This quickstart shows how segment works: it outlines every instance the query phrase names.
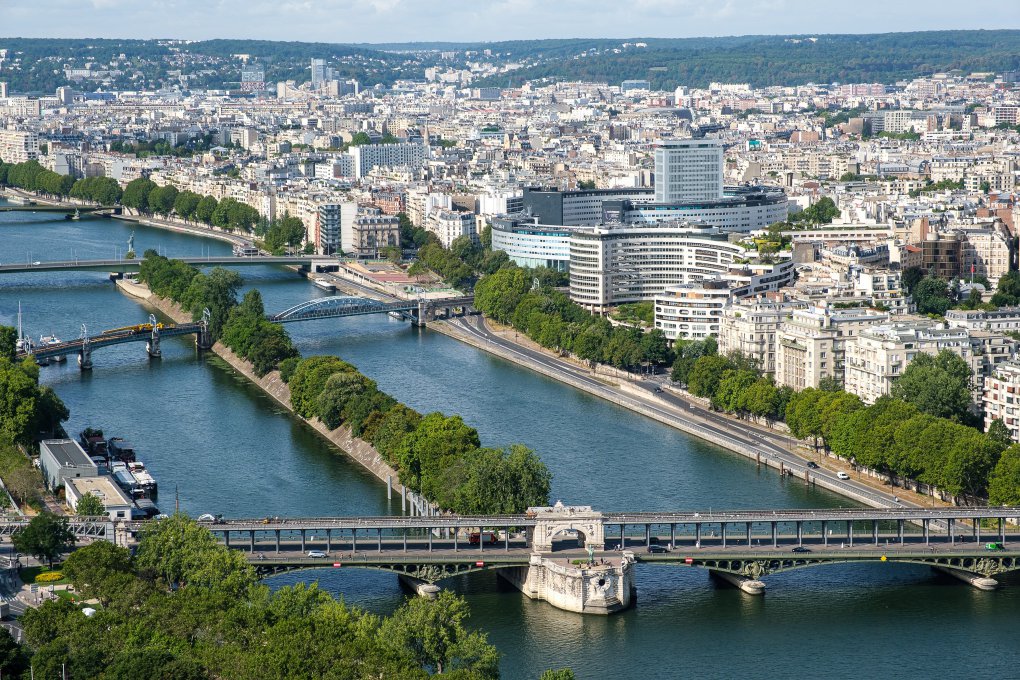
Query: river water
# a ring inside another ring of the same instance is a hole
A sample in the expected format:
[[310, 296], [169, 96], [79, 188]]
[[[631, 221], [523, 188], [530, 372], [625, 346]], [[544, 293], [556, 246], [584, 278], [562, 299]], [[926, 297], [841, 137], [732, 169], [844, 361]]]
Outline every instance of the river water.
[[[753, 598], [713, 583], [703, 571], [641, 565], [637, 570], [638, 606], [613, 617], [581, 617], [527, 599], [484, 572], [442, 584], [468, 596], [472, 626], [485, 630], [501, 652], [504, 678], [536, 678], [545, 668], [571, 666], [580, 678], [764, 677], [1016, 677], [1015, 629], [1020, 620], [1020, 587], [983, 593], [918, 566], [828, 566], [770, 577], [765, 598]], [[418, 410], [457, 413], [479, 430], [484, 445], [526, 444], [538, 452], [554, 473], [553, 498], [606, 510], [820, 507], [850, 505], [845, 499], [757, 469], [745, 459], [435, 333], [381, 316], [296, 323], [287, 327], [303, 354], [333, 353], [354, 364], [382, 388]], [[80, 373], [74, 361], [42, 368], [42, 381], [53, 386], [72, 411], [69, 433], [90, 425], [131, 440], [160, 484], [160, 507], [171, 512], [176, 501], [191, 515], [214, 511], [228, 516], [398, 514], [400, 500], [387, 501], [383, 484], [336, 452], [212, 355], [197, 355], [190, 338], [163, 341], [163, 359], [150, 361], [140, 343], [96, 350], [92, 373]], [[0, 276], [0, 324], [14, 325], [20, 301], [27, 334], [77, 338], [84, 323], [91, 332], [146, 321], [149, 311], [117, 291], [103, 273], [52, 273]], [[117, 257], [133, 230], [137, 253], [153, 247], [170, 256], [228, 253], [229, 244], [101, 219], [72, 222], [25, 213], [0, 214], [0, 262]], [[306, 572], [275, 578], [277, 584], [312, 578], [349, 602], [381, 614], [392, 610], [405, 595], [391, 574], [353, 570]], [[324, 293], [283, 268], [253, 267], [241, 270], [247, 285], [259, 288], [271, 313]]]

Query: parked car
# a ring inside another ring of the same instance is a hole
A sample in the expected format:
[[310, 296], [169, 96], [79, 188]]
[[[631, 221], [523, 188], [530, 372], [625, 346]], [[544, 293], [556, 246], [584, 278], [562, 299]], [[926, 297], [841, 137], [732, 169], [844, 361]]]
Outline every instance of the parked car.
[[850, 478], [849, 474], [846, 473], [846, 472], [840, 471], [836, 475], [838, 479], [845, 480], [849, 480]]
[[326, 558], [327, 554], [323, 551], [317, 550], [311, 550], [307, 552], [307, 557], [312, 558]]

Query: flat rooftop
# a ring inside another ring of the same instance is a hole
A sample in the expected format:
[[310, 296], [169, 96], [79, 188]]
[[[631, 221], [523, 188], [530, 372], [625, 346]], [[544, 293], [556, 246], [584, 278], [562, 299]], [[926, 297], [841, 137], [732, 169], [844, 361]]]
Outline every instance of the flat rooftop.
[[76, 441], [69, 439], [63, 439], [59, 440], [42, 440], [41, 447], [47, 450], [57, 463], [62, 467], [79, 467], [96, 466], [93, 462]]
[[132, 502], [108, 474], [93, 477], [66, 479], [65, 485], [74, 489], [75, 495], [79, 498], [87, 493], [91, 493], [100, 499], [107, 507], [112, 506], [131, 506]]

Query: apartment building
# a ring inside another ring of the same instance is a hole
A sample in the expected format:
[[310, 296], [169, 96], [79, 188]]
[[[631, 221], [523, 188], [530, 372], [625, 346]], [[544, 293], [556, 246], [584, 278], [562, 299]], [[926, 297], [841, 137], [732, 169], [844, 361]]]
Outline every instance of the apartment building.
[[444, 247], [449, 248], [454, 240], [462, 236], [468, 236], [473, 240], [478, 240], [476, 218], [473, 213], [454, 211], [436, 207], [431, 210], [426, 221], [425, 228], [437, 236], [440, 242]]
[[39, 140], [38, 135], [35, 131], [12, 129], [0, 129], [0, 160], [12, 164], [25, 162], [39, 159]]
[[723, 309], [719, 324], [718, 347], [720, 355], [737, 352], [756, 360], [762, 371], [774, 375], [776, 371], [777, 337], [780, 327], [785, 320], [792, 317], [793, 311], [807, 308], [807, 303], [799, 300], [783, 301], [776, 301], [765, 298], [756, 298], [740, 301], [733, 301]]
[[848, 340], [873, 325], [888, 321], [889, 317], [887, 313], [861, 308], [843, 309], [831, 309], [823, 304], [804, 310], [795, 310], [789, 318], [783, 321], [776, 335], [776, 359], [775, 372], [777, 384], [785, 385], [797, 390], [813, 387], [817, 388], [823, 378], [833, 378], [840, 382], [844, 379], [845, 352]]
[[731, 296], [729, 285], [724, 280], [706, 280], [699, 284], [690, 284], [668, 287], [661, 293], [654, 296], [654, 327], [661, 330], [668, 340], [673, 341], [680, 339], [701, 339], [718, 336], [723, 311]]
[[889, 394], [895, 381], [919, 353], [936, 354], [948, 349], [959, 356], [971, 367], [974, 405], [980, 405], [986, 378], [992, 375], [997, 365], [1009, 360], [1017, 347], [1017, 342], [996, 333], [949, 326], [924, 318], [910, 321], [879, 325], [864, 330], [848, 341], [846, 346], [845, 389], [870, 404], [885, 394]]
[[384, 214], [380, 208], [361, 207], [352, 223], [349, 244], [344, 246], [344, 253], [361, 258], [379, 258], [381, 248], [400, 246], [400, 226], [398, 217]]
[[1020, 361], [1011, 360], [1000, 363], [985, 380], [982, 397], [985, 431], [989, 428], [994, 420], [1001, 420], [1009, 431], [1014, 441], [1020, 441]]

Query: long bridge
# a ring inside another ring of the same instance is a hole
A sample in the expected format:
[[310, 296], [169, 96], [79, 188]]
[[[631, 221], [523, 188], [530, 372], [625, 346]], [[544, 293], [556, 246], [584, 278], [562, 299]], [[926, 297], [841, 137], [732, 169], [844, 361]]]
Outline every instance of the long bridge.
[[70, 215], [91, 213], [96, 214], [120, 214], [123, 209], [119, 206], [71, 206], [43, 205], [32, 203], [27, 204], [17, 204], [0, 206], [0, 213], [11, 212], [36, 212], [64, 214]]
[[[201, 321], [174, 325], [160, 323], [150, 314], [149, 323], [127, 326], [92, 335], [83, 323], [78, 339], [47, 345], [30, 346], [16, 353], [19, 360], [31, 356], [41, 363], [62, 356], [77, 355], [80, 366], [84, 371], [92, 367], [91, 354], [93, 350], [126, 343], [144, 342], [149, 356], [161, 357], [160, 342], [162, 338], [195, 334], [197, 347], [207, 350], [212, 344], [208, 332], [209, 310], [205, 310]], [[426, 299], [392, 302], [384, 302], [367, 297], [331, 296], [311, 300], [294, 306], [277, 314], [267, 315], [267, 319], [275, 323], [288, 323], [374, 314], [396, 314], [421, 326], [440, 316], [448, 317], [460, 311], [464, 313], [472, 308], [474, 298], [469, 296], [438, 299]]]
[[[0, 263], [0, 273], [36, 273], [62, 271], [98, 271], [116, 273], [136, 272], [143, 261], [139, 259], [112, 258], [90, 260], [80, 259], [56, 261], [39, 261], [19, 263]], [[248, 256], [223, 255], [218, 256], [183, 257], [175, 258], [191, 265], [202, 267], [222, 266], [227, 267], [285, 265], [295, 265], [312, 269], [318, 266], [335, 266], [339, 263], [335, 257], [315, 255], [271, 256], [260, 255]]]
[[[653, 564], [703, 569], [753, 595], [765, 592], [761, 579], [774, 574], [830, 564], [910, 564], [930, 567], [989, 591], [998, 585], [993, 577], [1020, 570], [1020, 508], [992, 507], [711, 511], [707, 512], [599, 512], [588, 506], [557, 505], [514, 515], [486, 516], [431, 515], [419, 516], [227, 519], [204, 516], [202, 524], [228, 548], [241, 551], [261, 576], [296, 570], [357, 568], [390, 571], [422, 591], [445, 579], [477, 571], [493, 570], [530, 596], [572, 611], [605, 614], [630, 606], [634, 587], [634, 564]], [[105, 518], [70, 518], [70, 526], [77, 536], [132, 545], [154, 520], [115, 523]], [[0, 536], [7, 536], [27, 524], [27, 519], [0, 519]]]

